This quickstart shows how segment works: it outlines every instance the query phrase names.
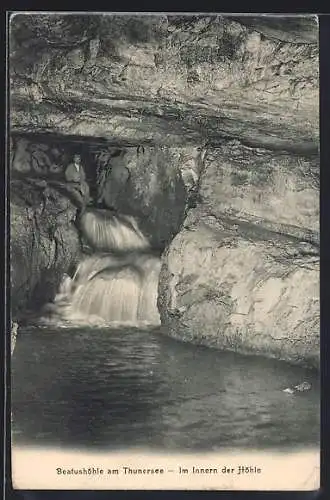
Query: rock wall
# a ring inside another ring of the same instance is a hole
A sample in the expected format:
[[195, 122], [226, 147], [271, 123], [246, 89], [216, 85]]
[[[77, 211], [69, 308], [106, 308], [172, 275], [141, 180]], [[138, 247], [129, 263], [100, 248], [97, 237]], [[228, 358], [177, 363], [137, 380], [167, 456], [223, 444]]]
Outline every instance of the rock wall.
[[219, 139], [231, 137], [249, 143], [301, 149], [313, 149], [318, 138], [318, 117], [315, 111], [318, 104], [318, 42], [317, 21], [315, 17], [295, 18], [268, 18], [268, 21], [228, 16], [178, 16], [174, 15], [136, 16], [104, 15], [100, 16], [48, 14], [15, 14], [11, 20], [11, 76], [12, 128], [18, 131], [47, 132], [78, 136], [101, 137], [115, 144], [165, 144], [172, 147], [193, 144], [218, 143]]
[[78, 233], [73, 224], [76, 214], [76, 208], [69, 199], [54, 189], [48, 186], [46, 182], [37, 184], [26, 179], [12, 179], [11, 186], [10, 214], [11, 222], [10, 240], [11, 274], [11, 308], [13, 318], [18, 319], [29, 309], [37, 310], [40, 306], [54, 298], [63, 274], [76, 264], [79, 257], [80, 250]]
[[245, 353], [261, 354], [316, 367], [319, 362], [319, 255], [318, 232], [319, 199], [318, 188], [318, 158], [305, 158], [241, 146], [234, 141], [221, 148], [209, 150], [205, 158], [205, 168], [200, 181], [201, 204], [190, 211], [182, 229], [168, 248], [164, 256], [159, 288], [159, 306], [162, 322], [175, 338]]

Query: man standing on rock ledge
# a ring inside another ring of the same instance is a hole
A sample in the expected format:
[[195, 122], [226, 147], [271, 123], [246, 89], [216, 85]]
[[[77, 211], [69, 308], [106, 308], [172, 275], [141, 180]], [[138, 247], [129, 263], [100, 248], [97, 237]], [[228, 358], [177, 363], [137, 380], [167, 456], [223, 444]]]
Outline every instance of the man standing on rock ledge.
[[70, 193], [74, 195], [74, 200], [78, 203], [80, 210], [80, 215], [85, 211], [86, 206], [90, 200], [89, 191], [89, 187], [86, 181], [86, 176], [81, 161], [81, 157], [79, 154], [75, 154], [73, 158], [73, 162], [69, 164], [65, 171], [65, 178], [69, 185], [69, 189]]

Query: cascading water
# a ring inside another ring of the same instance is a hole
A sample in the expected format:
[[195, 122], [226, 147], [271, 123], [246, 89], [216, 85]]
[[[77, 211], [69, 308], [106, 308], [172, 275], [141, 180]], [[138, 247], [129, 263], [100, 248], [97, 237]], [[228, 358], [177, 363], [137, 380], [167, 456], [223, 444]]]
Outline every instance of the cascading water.
[[145, 250], [149, 249], [149, 243], [139, 229], [137, 223], [133, 217], [125, 215], [115, 215], [106, 210], [95, 209], [97, 210], [89, 210], [85, 212], [80, 221], [81, 229], [86, 239], [94, 249], [107, 252], [112, 251], [117, 251], [126, 252], [130, 250]]
[[148, 241], [140, 231], [134, 217], [114, 215], [104, 210], [87, 210], [81, 219], [81, 229], [85, 238], [96, 252], [91, 256], [86, 256], [80, 263], [72, 280], [69, 276], [65, 275], [53, 305], [47, 307], [54, 319], [54, 314], [69, 322], [98, 323], [141, 325], [158, 325], [160, 321], [159, 313], [157, 307], [157, 292], [160, 267], [160, 259], [152, 255]]

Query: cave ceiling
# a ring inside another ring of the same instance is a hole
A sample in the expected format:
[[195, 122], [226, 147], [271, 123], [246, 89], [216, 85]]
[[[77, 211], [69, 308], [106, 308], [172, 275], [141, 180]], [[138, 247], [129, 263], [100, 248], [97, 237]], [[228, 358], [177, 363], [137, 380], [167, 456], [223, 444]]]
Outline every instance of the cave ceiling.
[[9, 61], [11, 128], [12, 133], [52, 134], [78, 138], [87, 138], [119, 145], [155, 144], [177, 147], [187, 145], [218, 145], [229, 139], [236, 139], [247, 145], [317, 155], [319, 130], [318, 101], [319, 97], [318, 56], [318, 26], [315, 17], [293, 17], [182, 16], [158, 15], [146, 16], [35, 14], [16, 14], [10, 20], [10, 56]]

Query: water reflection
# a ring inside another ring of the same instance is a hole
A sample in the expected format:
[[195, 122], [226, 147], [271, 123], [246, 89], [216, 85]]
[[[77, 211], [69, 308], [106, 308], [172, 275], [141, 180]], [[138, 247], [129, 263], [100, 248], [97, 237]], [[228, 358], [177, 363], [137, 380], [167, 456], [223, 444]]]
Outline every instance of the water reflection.
[[[319, 427], [319, 386], [317, 376], [306, 370], [273, 360], [238, 355], [180, 343], [161, 335], [158, 331], [135, 329], [63, 329], [31, 328], [21, 333], [13, 356], [12, 381], [13, 438], [15, 443], [57, 445], [73, 447], [83, 446], [110, 449], [143, 446], [173, 450], [212, 450], [225, 447], [262, 447], [318, 444]], [[290, 395], [282, 392], [285, 387], [304, 381], [312, 383], [312, 388], [309, 392]]]

